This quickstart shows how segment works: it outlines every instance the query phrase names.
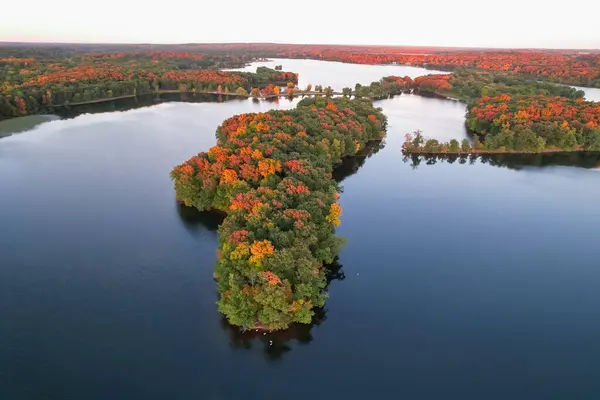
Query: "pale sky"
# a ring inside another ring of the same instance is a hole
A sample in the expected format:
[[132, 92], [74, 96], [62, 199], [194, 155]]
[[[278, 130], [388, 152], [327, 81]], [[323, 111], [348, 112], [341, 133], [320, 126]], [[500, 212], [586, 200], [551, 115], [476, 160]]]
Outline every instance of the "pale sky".
[[120, 43], [262, 42], [321, 44], [361, 44], [486, 47], [596, 48], [600, 48], [600, 0], [505, 0], [498, 2], [482, 0], [413, 0], [406, 3], [400, 0], [302, 0], [294, 1], [272, 0], [187, 0], [145, 0], [104, 0], [96, 1], [74, 0], [36, 0], [16, 1], [6, 0], [1, 8], [0, 41], [90, 42]]

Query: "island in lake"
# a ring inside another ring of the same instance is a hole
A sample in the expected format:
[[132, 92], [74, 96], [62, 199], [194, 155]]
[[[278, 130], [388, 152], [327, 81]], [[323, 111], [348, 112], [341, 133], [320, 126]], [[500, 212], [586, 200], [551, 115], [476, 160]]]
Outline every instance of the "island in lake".
[[[388, 398], [429, 399], [588, 399], [600, 392], [599, 291], [600, 152], [598, 148], [599, 51], [272, 44], [267, 43], [114, 45], [110, 44], [0, 43], [0, 222], [0, 399], [284, 399], [288, 400]], [[117, 39], [117, 27], [142, 39], [142, 25], [164, 40], [176, 38], [180, 29], [166, 29], [167, 8], [98, 5], [91, 20], [85, 7], [65, 7], [48, 2], [42, 7], [8, 6], [7, 29], [35, 25], [40, 35], [54, 24], [64, 32], [91, 27], [90, 37]], [[266, 38], [309, 37], [306, 27], [271, 33], [274, 22], [260, 5], [241, 7], [244, 13], [212, 13], [202, 2], [175, 21], [182, 31], [210, 37]], [[410, 40], [401, 30], [424, 37], [387, 9], [368, 4], [354, 20], [346, 12], [320, 13], [325, 7], [297, 6], [322, 25], [336, 18], [366, 40], [365, 20], [371, 21], [373, 39]], [[548, 38], [594, 31], [591, 8], [577, 17], [580, 26], [564, 30], [565, 17], [552, 21], [541, 14], [539, 30], [531, 26], [530, 13], [504, 6], [503, 10], [533, 34], [527, 37], [514, 26], [488, 28], [487, 34], [529, 45], [548, 33]], [[466, 7], [422, 3], [425, 12], [404, 13], [417, 25], [424, 15], [441, 17], [427, 27], [430, 39], [438, 28], [445, 41], [462, 32], [473, 43], [485, 43], [486, 8], [462, 29], [450, 26], [465, 17]], [[304, 21], [302, 14], [279, 14], [278, 22]], [[23, 18], [10, 18], [11, 10], [22, 10]], [[328, 39], [321, 28], [313, 37]]]
[[337, 202], [339, 187], [332, 174], [334, 167], [346, 157], [352, 157], [371, 142], [382, 139], [386, 126], [386, 117], [367, 100], [342, 98], [332, 99], [318, 97], [303, 99], [294, 110], [238, 115], [227, 119], [217, 130], [218, 143], [207, 152], [198, 154], [172, 171], [177, 197], [181, 201], [200, 210], [218, 210], [228, 214], [219, 229], [220, 236], [219, 257], [215, 270], [220, 296], [218, 307], [231, 323], [249, 329], [285, 329], [292, 323], [311, 323], [316, 308], [324, 307], [326, 280], [324, 264], [332, 263], [344, 241], [334, 235], [342, 210]]
[[[584, 100], [584, 93], [565, 84], [600, 86], [600, 57], [594, 54], [484, 51], [476, 52], [433, 50], [429, 55], [417, 54], [415, 49], [377, 48], [355, 46], [233, 45], [220, 47], [211, 45], [157, 46], [151, 50], [143, 45], [106, 45], [101, 52], [80, 48], [36, 48], [0, 47], [0, 119], [39, 114], [146, 96], [177, 93], [193, 96], [213, 95], [262, 99], [305, 96], [294, 110], [235, 115], [225, 120], [217, 130], [217, 145], [174, 168], [171, 173], [178, 200], [187, 206], [227, 214], [219, 229], [220, 241], [215, 272], [219, 294], [218, 307], [231, 324], [247, 329], [282, 330], [294, 323], [311, 323], [316, 311], [324, 306], [327, 295], [325, 265], [333, 262], [344, 241], [334, 234], [342, 211], [337, 201], [340, 189], [333, 176], [336, 167], [385, 135], [387, 118], [372, 102], [407, 93], [453, 99], [467, 104], [466, 123], [471, 137], [443, 142], [426, 136], [419, 130], [407, 135], [402, 150], [417, 165], [420, 155], [464, 161], [466, 155], [494, 155], [508, 153], [590, 152], [600, 150], [600, 103]], [[293, 58], [305, 58], [367, 64], [407, 64], [449, 71], [415, 77], [388, 75], [367, 85], [339, 88], [308, 84], [299, 88], [298, 72], [284, 71], [282, 66], [258, 67], [255, 72], [235, 71], [251, 62], [282, 55]]]

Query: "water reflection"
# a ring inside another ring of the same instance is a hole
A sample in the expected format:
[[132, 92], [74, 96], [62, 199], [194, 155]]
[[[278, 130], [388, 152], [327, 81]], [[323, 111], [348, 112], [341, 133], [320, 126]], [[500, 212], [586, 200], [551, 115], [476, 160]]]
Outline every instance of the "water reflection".
[[17, 133], [25, 132], [33, 129], [37, 126], [46, 122], [55, 120], [59, 118], [55, 115], [29, 115], [27, 116], [14, 118], [0, 121], [0, 138], [11, 135]]
[[188, 207], [183, 204], [176, 203], [177, 212], [185, 228], [195, 237], [200, 237], [207, 231], [212, 232], [216, 232], [218, 228], [225, 218], [225, 215], [217, 212], [200, 211], [193, 207]]
[[53, 113], [58, 116], [66, 119], [76, 117], [83, 114], [90, 114], [110, 112], [120, 112], [152, 106], [167, 102], [177, 102], [196, 103], [213, 102], [236, 101], [244, 101], [247, 99], [232, 95], [201, 94], [185, 93], [166, 93], [168, 94], [150, 95], [146, 95], [128, 98], [116, 99], [112, 101], [54, 108]]
[[364, 164], [366, 160], [376, 154], [385, 147], [385, 139], [380, 141], [374, 141], [369, 143], [364, 149], [360, 150], [356, 156], [344, 158], [339, 166], [337, 166], [333, 172], [333, 178], [339, 183], [350, 176], [355, 174]]
[[568, 166], [589, 169], [600, 168], [600, 152], [565, 152], [562, 153], [520, 154], [469, 155], [444, 154], [440, 155], [404, 155], [403, 159], [404, 163], [408, 163], [413, 169], [417, 169], [422, 165], [434, 165], [438, 163], [459, 164], [474, 164], [478, 161], [482, 164], [486, 164], [492, 166], [518, 170], [528, 167], [537, 167]]

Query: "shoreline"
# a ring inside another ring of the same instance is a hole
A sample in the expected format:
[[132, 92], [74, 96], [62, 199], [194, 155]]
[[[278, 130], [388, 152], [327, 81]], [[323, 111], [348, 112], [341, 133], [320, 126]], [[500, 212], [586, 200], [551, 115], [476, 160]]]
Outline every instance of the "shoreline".
[[481, 155], [496, 155], [513, 154], [532, 155], [541, 154], [564, 153], [595, 152], [592, 150], [588, 150], [580, 148], [571, 150], [556, 148], [550, 148], [539, 151], [513, 150], [498, 150], [476, 149], [466, 152], [452, 152], [444, 151], [446, 152], [439, 151], [435, 152], [422, 150], [410, 150], [402, 149], [402, 153], [405, 155], [444, 156], [450, 156], [454, 155], [458, 156]]
[[[76, 102], [47, 106], [47, 109], [42, 110], [45, 112], [33, 113], [29, 113], [9, 118], [0, 118], [0, 121], [5, 121], [17, 118], [35, 115], [41, 115], [48, 114], [48, 109], [57, 108], [64, 108], [103, 103], [125, 99], [130, 99], [145, 96], [168, 94], [176, 94], [178, 93], [188, 95], [200, 94], [203, 95], [216, 95], [249, 99], [266, 100], [283, 97], [319, 96], [325, 96], [324, 92], [306, 91], [297, 91], [291, 95], [285, 92], [264, 96], [254, 97], [250, 94], [237, 94], [234, 92], [227, 93], [214, 91], [186, 91], [182, 92], [178, 90], [159, 90], [161, 91], [146, 94], [134, 95], [135, 94], [118, 96], [114, 97], [97, 99], [83, 102]], [[344, 94], [340, 92], [333, 92], [331, 96], [341, 96]]]

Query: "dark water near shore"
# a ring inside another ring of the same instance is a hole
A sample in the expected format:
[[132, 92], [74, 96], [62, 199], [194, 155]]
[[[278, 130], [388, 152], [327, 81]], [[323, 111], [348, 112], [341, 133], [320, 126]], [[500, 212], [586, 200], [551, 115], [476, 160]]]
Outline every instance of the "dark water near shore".
[[[0, 399], [322, 399], [353, 398], [468, 399], [596, 399], [600, 394], [600, 317], [600, 262], [599, 158], [593, 154], [505, 158], [497, 167], [488, 160], [411, 160], [401, 156], [402, 135], [417, 129], [442, 140], [464, 137], [464, 104], [404, 94], [378, 103], [390, 119], [385, 146], [370, 156], [347, 161], [338, 173], [344, 182], [342, 224], [337, 232], [349, 241], [331, 272], [330, 299], [315, 325], [272, 335], [241, 334], [223, 322], [216, 309], [216, 288], [212, 276], [219, 217], [176, 206], [169, 171], [174, 165], [215, 144], [215, 127], [232, 114], [295, 106], [296, 100], [274, 103], [233, 100], [225, 102], [171, 102], [126, 111], [127, 104], [108, 113], [90, 114], [44, 123], [26, 132], [0, 139]], [[353, 76], [322, 76], [323, 82], [370, 81], [374, 66], [353, 66]], [[302, 72], [303, 60], [283, 61], [284, 69]], [[335, 71], [335, 63], [323, 63], [322, 71]]]
[[0, 121], [0, 138], [27, 131], [32, 129], [40, 124], [58, 119], [59, 117], [55, 115], [31, 115], [29, 116], [19, 117], [8, 120]]

